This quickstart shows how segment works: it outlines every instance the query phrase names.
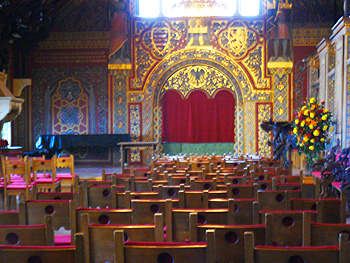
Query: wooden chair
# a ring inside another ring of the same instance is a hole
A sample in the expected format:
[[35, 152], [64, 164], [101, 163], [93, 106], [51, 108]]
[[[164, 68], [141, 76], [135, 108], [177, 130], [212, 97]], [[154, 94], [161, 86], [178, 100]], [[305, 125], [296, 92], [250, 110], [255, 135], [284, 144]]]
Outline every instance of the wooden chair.
[[30, 225], [45, 224], [45, 216], [50, 215], [52, 216], [52, 223], [53, 229], [57, 231], [61, 229], [62, 227], [66, 230], [70, 230], [70, 235], [55, 236], [55, 243], [66, 244], [73, 244], [74, 238], [74, 234], [76, 233], [75, 224], [76, 226], [75, 209], [75, 204], [74, 200], [27, 200], [20, 203], [19, 208], [19, 220], [20, 224], [25, 225]]
[[195, 262], [208, 263], [216, 263], [216, 258], [214, 244], [215, 235], [214, 231], [208, 230], [206, 242], [194, 243], [178, 243], [156, 242], [125, 242], [123, 230], [116, 230], [114, 235], [115, 239], [115, 256], [116, 262], [125, 263], [137, 263], [141, 262], [145, 263], [162, 262], [172, 262], [191, 263]]
[[84, 199], [85, 203], [84, 207], [98, 208], [107, 208], [116, 209], [117, 207], [117, 186], [113, 185], [114, 186], [108, 185], [92, 185], [85, 188], [85, 193], [87, 197], [88, 198]]
[[[60, 192], [61, 190], [61, 180], [57, 178], [56, 177], [56, 161], [55, 157], [51, 158], [53, 159], [47, 160], [40, 158], [32, 158], [31, 161], [32, 165], [33, 179], [36, 184], [37, 185], [38, 191], [47, 192]], [[50, 171], [52, 176], [48, 177], [44, 177], [38, 178], [37, 173], [42, 170], [45, 176], [47, 171]]]
[[67, 168], [69, 169], [69, 173], [57, 172], [55, 177], [61, 180], [61, 185], [65, 187], [69, 186], [68, 187], [69, 191], [74, 191], [74, 178], [76, 174], [74, 172], [74, 155], [70, 154], [72, 155], [67, 156], [63, 156], [59, 157], [55, 156], [52, 158], [55, 158], [56, 166], [57, 169], [62, 169]]
[[258, 185], [247, 185], [249, 184], [243, 185], [238, 185], [226, 184], [226, 186], [219, 186], [218, 184], [217, 190], [222, 190], [226, 189], [227, 190], [227, 194], [229, 198], [247, 199], [251, 199], [256, 198], [258, 187]]
[[[16, 200], [12, 200], [14, 199], [10, 197], [19, 197], [21, 194], [23, 198], [28, 199], [32, 186], [31, 181], [29, 164], [28, 160], [26, 156], [22, 159], [14, 160], [9, 160], [1, 156], [2, 174], [4, 178], [4, 206], [5, 210], [9, 210], [9, 208], [13, 209], [17, 209]], [[16, 181], [10, 178], [14, 175], [20, 178]]]
[[247, 184], [247, 179], [248, 179], [247, 175], [241, 175], [235, 176], [237, 175], [231, 175], [233, 176], [226, 174], [228, 173], [224, 173], [222, 174], [218, 174], [220, 175], [220, 179], [217, 180], [217, 184], [220, 185], [230, 183], [233, 185], [242, 185]]
[[265, 168], [281, 168], [282, 164], [283, 163], [279, 160], [275, 160], [261, 159], [259, 163], [259, 165], [260, 165]]
[[132, 209], [105, 209], [85, 208], [77, 208], [75, 212], [76, 212], [76, 220], [74, 221], [75, 225], [76, 232], [82, 232], [82, 216], [84, 213], [89, 215], [89, 224], [98, 224], [105, 225], [114, 224], [119, 225], [123, 224], [124, 225], [128, 225], [132, 224]]
[[217, 190], [217, 186], [216, 179], [212, 180], [198, 180], [200, 179], [195, 180], [193, 177], [191, 180], [190, 178], [190, 190], [202, 190], [200, 191], [207, 190]]
[[310, 220], [309, 219], [309, 224], [304, 224], [304, 228], [308, 226], [308, 231], [310, 234], [309, 242], [305, 243], [304, 246], [319, 246], [336, 245], [338, 244], [339, 234], [342, 233], [350, 234], [350, 224], [334, 224], [320, 223], [310, 222]]
[[189, 190], [191, 186], [187, 185], [163, 185], [159, 184], [161, 185], [153, 186], [153, 191], [157, 191], [159, 195], [158, 196], [159, 199], [178, 199], [178, 192], [181, 190]]
[[241, 170], [246, 166], [246, 161], [244, 160], [225, 160], [223, 166], [223, 167], [227, 168], [230, 167]]
[[108, 225], [94, 224], [89, 224], [89, 218], [88, 214], [82, 214], [82, 231], [84, 235], [85, 262], [114, 262], [114, 231], [119, 230], [124, 230], [124, 240], [127, 241], [150, 242], [164, 242], [163, 229], [162, 214], [154, 214], [154, 223], [147, 225], [125, 225], [117, 224], [119, 225], [112, 224]]
[[228, 193], [224, 190], [218, 191], [214, 190], [212, 191], [206, 190], [202, 191], [194, 190], [188, 190], [184, 191], [182, 190], [178, 192], [179, 198], [179, 208], [209, 208], [208, 205], [208, 200], [212, 198], [226, 198]]
[[33, 187], [31, 198], [33, 200], [74, 200], [77, 208], [83, 206], [84, 196], [83, 187], [79, 185], [77, 192], [38, 192], [37, 186], [35, 184]]
[[13, 263], [36, 262], [64, 263], [84, 263], [83, 253], [84, 249], [83, 246], [83, 238], [81, 234], [76, 234], [75, 238], [76, 240], [74, 246], [22, 246], [0, 245], [0, 262], [2, 263], [9, 262]]
[[264, 212], [265, 218], [264, 222], [266, 226], [265, 237], [265, 245], [270, 246], [302, 246], [303, 240], [303, 222], [304, 214], [308, 212], [311, 221], [315, 222], [316, 218], [316, 211], [267, 211], [269, 212]]
[[258, 245], [265, 245], [265, 225], [203, 225], [198, 225], [194, 230], [197, 239], [192, 242], [204, 242], [206, 239], [206, 231], [210, 229], [215, 231], [215, 238], [216, 258], [217, 262], [244, 262], [244, 233], [248, 231], [249, 232], [253, 232], [255, 237], [255, 243]]
[[52, 216], [46, 216], [45, 221], [45, 225], [0, 225], [0, 245], [17, 245], [21, 246], [25, 245], [30, 246], [54, 246], [54, 232], [52, 226]]
[[0, 225], [19, 225], [19, 211], [17, 210], [13, 210], [9, 211], [0, 211]]
[[245, 232], [245, 263], [259, 263], [282, 262], [291, 262], [330, 263], [328, 262], [337, 263], [341, 263], [350, 262], [350, 258], [347, 249], [349, 245], [347, 243], [348, 235], [344, 233], [340, 234], [338, 246], [326, 246], [304, 247], [287, 247], [265, 246], [255, 246], [254, 233], [250, 232]]
[[276, 190], [301, 190], [302, 188], [302, 184], [300, 183], [277, 183], [276, 186]]
[[[166, 200], [164, 199], [134, 199], [131, 201], [132, 205], [131, 204], [132, 212], [132, 223], [135, 224], [153, 224], [154, 220], [154, 215], [157, 213], [165, 213], [165, 206]], [[179, 201], [175, 199], [169, 199], [172, 203], [172, 207], [174, 208], [178, 208], [179, 206]], [[166, 223], [164, 217], [164, 224]]]
[[130, 209], [131, 207], [131, 200], [138, 199], [164, 199], [159, 197], [159, 193], [157, 192], [134, 192], [126, 191], [124, 192], [117, 192], [117, 208], [120, 209]]
[[185, 240], [189, 239], [190, 219], [190, 214], [196, 213], [196, 219], [199, 224], [220, 224], [224, 225], [231, 224], [232, 218], [233, 213], [232, 208], [224, 209], [173, 209], [172, 204], [170, 200], [166, 200], [165, 216], [166, 226], [166, 238], [167, 242], [185, 242]]
[[313, 210], [317, 211], [317, 222], [322, 223], [346, 223], [346, 202], [345, 198], [339, 198], [317, 199], [293, 198], [291, 200], [291, 210]]
[[257, 200], [259, 204], [259, 209], [262, 210], [291, 210], [291, 199], [294, 198], [300, 198], [302, 193], [298, 190], [292, 191], [276, 191], [278, 190], [272, 191], [266, 191], [258, 190], [257, 193]]
[[240, 225], [251, 225], [255, 222], [259, 223], [259, 215], [258, 211], [254, 211], [254, 203], [258, 199], [254, 199], [222, 198], [212, 198], [214, 199], [209, 199], [208, 208], [215, 209], [229, 208], [231, 206], [234, 212], [231, 224]]

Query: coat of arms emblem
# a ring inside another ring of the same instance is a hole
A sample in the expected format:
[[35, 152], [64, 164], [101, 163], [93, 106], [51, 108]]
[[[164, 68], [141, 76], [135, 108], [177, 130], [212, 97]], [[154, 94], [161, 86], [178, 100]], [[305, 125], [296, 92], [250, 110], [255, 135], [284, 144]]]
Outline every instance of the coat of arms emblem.
[[158, 52], [163, 53], [166, 49], [169, 44], [169, 37], [170, 33], [168, 28], [164, 27], [160, 27], [162, 28], [153, 28], [152, 31], [152, 42], [154, 47]]
[[229, 28], [228, 37], [231, 51], [236, 55], [239, 55], [243, 50], [243, 53], [245, 49], [247, 44], [247, 29], [245, 28], [239, 27]]

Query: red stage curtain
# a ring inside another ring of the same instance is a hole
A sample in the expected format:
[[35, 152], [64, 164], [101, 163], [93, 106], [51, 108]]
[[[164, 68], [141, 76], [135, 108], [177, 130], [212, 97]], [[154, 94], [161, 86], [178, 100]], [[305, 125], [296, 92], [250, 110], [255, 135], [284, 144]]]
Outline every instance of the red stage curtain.
[[162, 140], [166, 142], [189, 143], [206, 143], [229, 142], [234, 142], [234, 115], [235, 109], [234, 96], [230, 91], [224, 90], [218, 92], [214, 98], [208, 98], [205, 92], [199, 90], [193, 91], [185, 100], [176, 90], [170, 90], [165, 93], [162, 100], [163, 122]]

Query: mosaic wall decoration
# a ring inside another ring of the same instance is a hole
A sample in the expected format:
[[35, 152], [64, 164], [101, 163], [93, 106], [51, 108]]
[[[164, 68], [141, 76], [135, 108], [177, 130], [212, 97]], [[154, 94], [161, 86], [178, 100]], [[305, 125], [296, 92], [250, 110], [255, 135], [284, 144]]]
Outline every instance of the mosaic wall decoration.
[[[59, 88], [60, 84], [69, 79], [73, 82], [77, 82], [86, 95], [88, 102], [88, 109], [89, 115], [83, 115], [81, 119], [86, 119], [88, 124], [88, 134], [102, 133], [108, 133], [108, 94], [106, 89], [107, 83], [107, 69], [102, 67], [68, 68], [48, 68], [38, 68], [33, 70], [33, 94], [32, 92], [33, 104], [33, 133], [34, 141], [42, 134], [49, 134], [53, 131], [52, 122], [52, 107], [54, 107], [52, 100], [52, 97]], [[67, 94], [67, 101], [70, 97]]]
[[318, 56], [317, 58], [311, 60], [310, 64], [310, 68], [311, 72], [310, 71], [311, 80], [310, 78], [311, 85], [313, 85], [319, 82], [319, 79], [320, 63]]
[[269, 87], [270, 83], [270, 78], [265, 77], [266, 67], [265, 63], [266, 57], [266, 52], [265, 50], [266, 40], [263, 35], [264, 30], [265, 30], [263, 21], [232, 21], [230, 22], [226, 20], [214, 20], [212, 23], [214, 38], [213, 45], [216, 49], [226, 53], [236, 61], [242, 61], [242, 64], [248, 69], [254, 81], [254, 87], [265, 89]]
[[[142, 104], [140, 103], [132, 103], [128, 105], [129, 109], [129, 131], [131, 138], [132, 141], [137, 141], [141, 140], [142, 132], [142, 121], [141, 123], [142, 117]], [[130, 153], [130, 163], [140, 163], [141, 161], [141, 152], [138, 150], [131, 150]]]
[[146, 75], [152, 67], [155, 64], [164, 57], [174, 51], [177, 46], [184, 45], [186, 22], [183, 20], [168, 22], [170, 21], [162, 20], [154, 22], [140, 20], [136, 20], [134, 24], [135, 29], [135, 33], [133, 38], [133, 42], [135, 58], [133, 62], [134, 70], [134, 75], [130, 80], [130, 90], [142, 90], [142, 86]]
[[[263, 19], [252, 21], [235, 19], [208, 18], [159, 19], [155, 21], [147, 19], [135, 18], [133, 22], [132, 43], [132, 72], [127, 81], [127, 99], [129, 111], [129, 123], [132, 117], [130, 106], [134, 112], [134, 105], [140, 105], [140, 124], [134, 123], [132, 130], [139, 130], [141, 140], [154, 141], [161, 141], [162, 127], [161, 118], [162, 114], [161, 103], [162, 94], [167, 90], [176, 89], [185, 97], [193, 90], [198, 89], [205, 90], [209, 97], [222, 88], [233, 90], [237, 98], [235, 134], [237, 139], [234, 145], [234, 153], [248, 152], [253, 153], [263, 144], [258, 145], [257, 131], [256, 127], [257, 121], [256, 102], [269, 105], [273, 113], [279, 112], [278, 120], [287, 120], [290, 116], [290, 108], [288, 103], [290, 88], [289, 72], [279, 79], [267, 72], [266, 61], [267, 46], [265, 32], [265, 23]], [[145, 159], [149, 159], [148, 153], [144, 152]], [[272, 79], [276, 85], [271, 89]], [[274, 111], [276, 102], [278, 108]], [[278, 97], [274, 94], [278, 91]]]
[[256, 114], [255, 104], [249, 102], [245, 104], [245, 106], [244, 111], [245, 109], [244, 117], [245, 115], [244, 122], [245, 129], [244, 146], [244, 151], [241, 151], [247, 154], [254, 154], [256, 151], [255, 145], [256, 147], [255, 140], [256, 131], [255, 112]]
[[328, 77], [328, 86], [327, 103], [327, 109], [328, 109], [332, 112], [334, 112], [334, 96], [335, 80], [335, 76], [334, 74]]
[[347, 61], [346, 72], [346, 84], [347, 82], [346, 89], [346, 103], [347, 103], [345, 107], [346, 107], [346, 128], [345, 143], [345, 147], [348, 147], [350, 144], [350, 65], [349, 61], [350, 57], [350, 28], [348, 25], [347, 27], [347, 34], [346, 38], [347, 42], [346, 46], [347, 48], [346, 61]]
[[296, 46], [316, 46], [323, 40], [321, 39], [328, 38], [330, 34], [331, 36], [331, 27], [328, 27], [324, 28], [301, 28], [293, 29], [292, 32], [293, 45]]
[[[218, 76], [225, 76], [234, 84], [227, 87], [232, 87], [236, 94], [238, 106], [236, 107], [238, 116], [237, 114], [236, 120], [243, 120], [243, 97], [241, 88], [238, 83], [243, 84], [247, 83], [242, 75], [238, 75], [233, 76], [231, 72], [227, 70], [229, 67], [224, 67], [215, 63], [211, 63], [206, 60], [198, 59], [191, 59], [188, 63], [184, 61], [181, 63], [176, 64], [170, 63], [174, 66], [168, 69], [161, 64], [166, 60], [161, 62], [159, 68], [157, 66], [156, 71], [158, 70], [161, 72], [151, 75], [155, 77], [159, 76], [163, 76], [162, 78], [158, 79], [152, 77], [150, 80], [155, 82], [158, 84], [154, 85], [146, 86], [146, 98], [148, 94], [152, 94], [153, 100], [153, 108], [159, 110], [158, 106], [160, 102], [159, 101], [159, 94], [165, 92], [164, 87], [168, 87], [167, 80], [171, 80], [172, 73], [175, 76], [180, 76], [180, 73], [185, 71], [189, 68], [182, 68], [181, 66], [189, 64], [203, 65], [201, 67], [207, 65], [211, 67], [204, 67], [210, 71], [216, 71]], [[243, 133], [242, 124], [236, 123], [236, 130], [237, 142], [234, 146], [237, 147], [237, 152], [243, 152]], [[159, 122], [154, 122], [154, 125], [157, 125], [158, 128], [153, 130], [158, 133], [161, 133], [161, 127], [159, 126]], [[189, 84], [190, 89], [194, 89], [195, 86]], [[159, 138], [161, 136], [156, 133], [155, 138]], [[264, 96], [269, 96], [269, 94], [260, 93]], [[184, 59], [187, 58], [183, 55], [187, 53], [182, 53]], [[177, 75], [178, 70], [185, 70], [178, 73]], [[207, 50], [203, 50], [204, 55]], [[210, 95], [210, 90], [206, 92]], [[190, 54], [194, 51], [189, 50]], [[205, 87], [205, 88], [211, 89], [211, 87]], [[166, 73], [162, 71], [166, 69]], [[155, 117], [159, 120], [159, 116]], [[256, 94], [260, 94], [255, 92], [254, 97]], [[169, 57], [171, 62], [172, 58]], [[159, 111], [157, 114], [161, 114]], [[154, 86], [156, 86], [155, 90]]]
[[295, 64], [294, 89], [294, 100], [293, 98], [294, 104], [294, 112], [295, 116], [293, 117], [296, 117], [297, 113], [299, 110], [304, 104], [304, 100], [306, 96], [307, 86], [307, 70], [306, 63], [301, 60]]
[[272, 147], [267, 144], [270, 139], [271, 141], [271, 134], [264, 131], [261, 127], [261, 123], [264, 121], [269, 121], [272, 117], [273, 113], [272, 112], [272, 103], [258, 103], [256, 104], [257, 112], [257, 128], [258, 134], [257, 147], [259, 155], [267, 157], [271, 157], [271, 148]]
[[[237, 122], [235, 126], [237, 139], [234, 145], [234, 153], [244, 152], [246, 132], [245, 127], [245, 102], [270, 102], [272, 97], [271, 82], [271, 76], [267, 75], [266, 68], [266, 51], [265, 24], [263, 20], [251, 21], [204, 18], [198, 19], [187, 18], [183, 20], [163, 20], [155, 22], [138, 18], [134, 20], [133, 51], [134, 56], [133, 65], [133, 73], [128, 83], [129, 87], [128, 98], [129, 104], [136, 103], [142, 103], [142, 132], [143, 140], [154, 140], [161, 141], [161, 112], [160, 102], [161, 94], [170, 89], [177, 89], [185, 98], [193, 89], [204, 89], [210, 96], [220, 89], [224, 88], [233, 90], [236, 94], [238, 103], [235, 114]], [[250, 142], [254, 141], [248, 150], [255, 150], [255, 133], [250, 133]], [[254, 123], [255, 114], [253, 110], [252, 119]]]
[[209, 66], [199, 65], [195, 65], [187, 67], [177, 70], [172, 76], [168, 78], [165, 84], [164, 84], [162, 93], [168, 90], [174, 89], [180, 92], [184, 98], [188, 98], [187, 97], [191, 91], [199, 89], [199, 90], [203, 90], [207, 93], [209, 97], [213, 97], [214, 93], [220, 89], [224, 88], [233, 90], [235, 89], [234, 84], [230, 79], [221, 72], [214, 68]]
[[278, 74], [274, 75], [274, 121], [286, 121], [290, 120], [288, 115], [289, 111], [288, 106], [289, 106], [288, 85], [288, 76], [287, 74], [277, 75]]
[[347, 83], [346, 96], [347, 100], [346, 111], [346, 132], [345, 141], [345, 145], [348, 146], [350, 145], [350, 102], [349, 104], [350, 100], [350, 64], [348, 64], [347, 67]]
[[328, 72], [333, 71], [331, 70], [335, 69], [335, 66], [336, 56], [334, 44], [332, 45], [328, 45]]
[[[127, 108], [127, 98], [126, 94], [127, 86], [127, 77], [131, 74], [131, 70], [122, 69], [118, 70], [111, 70], [110, 72], [112, 80], [111, 81], [112, 85], [113, 97], [113, 134], [124, 134], [128, 133]], [[120, 162], [121, 155], [119, 147], [113, 147], [113, 154], [116, 163]]]
[[128, 70], [115, 70], [111, 72], [112, 76], [113, 90], [113, 104], [114, 108], [113, 113], [113, 122], [114, 126], [113, 129], [113, 133], [118, 134], [124, 134], [128, 132], [127, 125], [127, 95], [126, 97], [127, 91], [127, 78], [131, 72]]
[[89, 113], [88, 96], [81, 87], [81, 83], [77, 79], [69, 78], [61, 81], [59, 83], [58, 89], [54, 92], [51, 98], [52, 108], [52, 134], [88, 134], [89, 126], [88, 119]]

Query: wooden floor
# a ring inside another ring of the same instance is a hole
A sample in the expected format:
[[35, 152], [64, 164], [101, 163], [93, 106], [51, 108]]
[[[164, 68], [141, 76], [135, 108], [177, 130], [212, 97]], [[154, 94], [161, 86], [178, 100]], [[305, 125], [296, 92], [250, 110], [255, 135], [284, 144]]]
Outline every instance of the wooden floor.
[[[87, 178], [92, 177], [96, 178], [97, 177], [101, 177], [102, 173], [102, 169], [105, 169], [106, 173], [121, 173], [121, 169], [120, 165], [116, 166], [100, 165], [101, 166], [91, 165], [84, 166], [80, 165], [75, 165], [74, 169], [76, 174], [81, 178]], [[143, 167], [138, 166], [133, 168], [149, 168], [146, 166], [141, 166]], [[68, 168], [67, 170], [61, 169], [64, 171], [65, 171], [69, 172]]]
[[102, 173], [102, 169], [105, 169], [106, 173], [112, 173], [116, 172], [117, 173], [121, 173], [121, 169], [120, 166], [75, 166], [74, 169], [76, 174], [81, 178], [97, 177], [101, 177]]

